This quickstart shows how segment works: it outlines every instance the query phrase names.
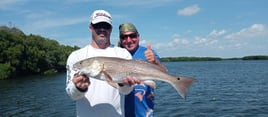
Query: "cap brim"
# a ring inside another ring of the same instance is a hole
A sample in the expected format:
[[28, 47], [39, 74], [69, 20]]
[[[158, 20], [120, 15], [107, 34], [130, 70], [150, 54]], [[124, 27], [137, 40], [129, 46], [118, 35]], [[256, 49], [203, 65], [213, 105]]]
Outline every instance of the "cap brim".
[[111, 25], [112, 25], [110, 21], [105, 20], [101, 19], [96, 19], [94, 20], [90, 23], [95, 24], [102, 22], [105, 22]]

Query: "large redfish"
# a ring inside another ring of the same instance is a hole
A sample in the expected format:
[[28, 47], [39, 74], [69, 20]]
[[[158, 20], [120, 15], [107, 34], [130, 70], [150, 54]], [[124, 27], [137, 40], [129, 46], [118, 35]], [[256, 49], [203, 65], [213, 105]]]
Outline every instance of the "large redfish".
[[144, 61], [138, 60], [129, 60], [120, 58], [110, 57], [93, 57], [78, 62], [74, 64], [73, 69], [78, 70], [80, 74], [84, 74], [88, 76], [89, 77], [101, 80], [106, 80], [110, 84], [114, 83], [115, 84], [119, 83], [123, 83], [123, 78], [125, 78], [128, 76], [136, 77], [138, 79], [143, 80], [141, 81], [148, 80], [158, 80], [166, 82], [172, 85], [180, 95], [184, 98], [189, 87], [195, 80], [194, 78], [186, 78], [181, 76], [177, 76], [169, 75], [167, 72], [156, 65]]

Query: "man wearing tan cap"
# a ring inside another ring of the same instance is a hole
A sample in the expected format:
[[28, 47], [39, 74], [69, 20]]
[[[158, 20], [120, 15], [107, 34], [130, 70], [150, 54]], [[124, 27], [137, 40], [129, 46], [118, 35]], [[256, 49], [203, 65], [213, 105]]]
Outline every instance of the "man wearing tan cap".
[[[134, 85], [134, 89], [131, 93], [126, 96], [125, 101], [125, 116], [128, 117], [153, 117], [154, 115], [153, 111], [154, 107], [154, 88], [156, 87], [155, 82], [151, 80], [147, 80], [142, 83]], [[119, 44], [120, 47], [125, 48], [131, 53], [133, 59], [138, 59], [146, 61], [157, 65], [161, 68], [166, 71], [166, 70], [165, 66], [160, 63], [160, 59], [156, 52], [152, 50], [150, 44], [147, 45], [147, 48], [139, 45], [140, 35], [138, 31], [135, 26], [131, 23], [124, 23], [119, 26], [120, 35], [118, 36], [120, 37]]]

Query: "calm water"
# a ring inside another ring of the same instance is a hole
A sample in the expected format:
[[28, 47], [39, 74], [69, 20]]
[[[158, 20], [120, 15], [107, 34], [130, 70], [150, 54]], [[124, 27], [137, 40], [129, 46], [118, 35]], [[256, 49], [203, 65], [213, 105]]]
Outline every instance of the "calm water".
[[[174, 62], [164, 63], [168, 68], [170, 74], [176, 74], [186, 76], [195, 77], [198, 81], [193, 84], [188, 92], [186, 100], [182, 99], [169, 84], [162, 82], [157, 82], [155, 112], [156, 117], [238, 117], [268, 117], [268, 61], [217, 61], [215, 62]], [[8, 80], [0, 81], [0, 116], [6, 117], [19, 116], [30, 116], [34, 117], [38, 116], [51, 117], [71, 117], [75, 116], [75, 102], [70, 99], [65, 92], [65, 74], [57, 74], [57, 75], [42, 77], [37, 76], [26, 78], [19, 78], [15, 80]]]

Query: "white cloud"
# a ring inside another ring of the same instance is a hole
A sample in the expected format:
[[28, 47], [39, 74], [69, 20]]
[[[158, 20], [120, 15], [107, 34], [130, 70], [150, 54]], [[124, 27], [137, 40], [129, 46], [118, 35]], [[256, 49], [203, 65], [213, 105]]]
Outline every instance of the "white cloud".
[[35, 32], [39, 30], [40, 32], [40, 30], [44, 30], [56, 28], [59, 28], [63, 26], [73, 25], [85, 22], [89, 19], [86, 17], [81, 17], [77, 18], [77, 17], [75, 18], [56, 18], [52, 19], [54, 18], [49, 19], [49, 18], [44, 19], [40, 18], [33, 20], [25, 26], [26, 28], [24, 29], [30, 29], [27, 31], [31, 32]]
[[210, 32], [209, 36], [217, 37], [225, 34], [226, 32], [226, 30], [222, 30], [218, 31], [216, 30], [212, 30], [214, 31]]
[[175, 47], [173, 46], [177, 47], [175, 46], [188, 45], [190, 43], [187, 39], [180, 36], [181, 35], [174, 34], [173, 36], [173, 40], [172, 40], [166, 44], [163, 44], [169, 47]]
[[177, 0], [152, 0], [154, 1], [148, 0], [131, 0], [126, 2], [125, 0], [108, 1], [92, 0], [65, 0], [64, 2], [67, 4], [79, 4], [83, 3], [81, 4], [87, 3], [102, 4], [109, 5], [107, 6], [123, 7], [137, 6], [142, 7], [151, 8], [156, 7], [163, 6], [167, 4], [169, 4], [173, 2], [181, 2]]
[[80, 37], [76, 38], [67, 38], [61, 39], [62, 41], [60, 42], [64, 45], [68, 45], [75, 46], [83, 47], [85, 46], [89, 43], [88, 39], [89, 41], [90, 37]]
[[175, 40], [174, 38], [172, 43], [176, 44], [180, 44], [185, 45], [189, 44], [190, 42], [186, 39], [175, 38]]
[[151, 8], [156, 7], [163, 6], [170, 3], [175, 2], [177, 2], [177, 0], [152, 0], [154, 1], [148, 0], [130, 0], [126, 2], [125, 0], [117, 0], [119, 1], [106, 2], [106, 4], [113, 6], [128, 6], [126, 7], [133, 6], [138, 6]]
[[188, 16], [198, 13], [200, 10], [199, 6], [195, 4], [195, 5], [184, 8], [185, 9], [178, 10], [177, 14], [180, 15], [184, 16]]
[[196, 45], [207, 46], [208, 45], [212, 45], [218, 42], [218, 40], [205, 38], [199, 37], [195, 37], [194, 41], [192, 43]]
[[27, 1], [28, 0], [1, 0], [0, 3], [0, 9], [9, 9], [14, 8], [12, 7], [20, 3]]
[[61, 26], [72, 25], [87, 21], [87, 18], [65, 18], [61, 19], [46, 19], [37, 21], [32, 24], [37, 27], [39, 26], [39, 27], [41, 26], [43, 28], [50, 28], [57, 27]]
[[236, 43], [234, 46], [237, 48], [241, 48], [242, 46], [242, 44], [240, 43]]
[[[268, 36], [268, 32], [267, 27], [263, 24], [253, 24], [253, 25], [247, 28], [241, 29], [240, 31], [231, 33], [228, 34], [226, 30], [213, 30], [209, 33], [206, 35], [199, 35], [193, 38], [189, 37], [182, 36], [178, 34], [174, 34], [170, 40], [166, 40], [166, 42], [158, 42], [153, 44], [157, 52], [162, 56], [175, 56], [173, 55], [180, 56], [221, 56], [219, 57], [225, 56], [234, 57], [238, 56], [253, 55], [257, 53], [262, 53], [260, 54], [266, 53], [267, 48], [266, 43], [267, 45], [266, 37]], [[235, 38], [239, 38], [243, 39], [248, 38], [247, 40], [243, 40], [243, 41], [237, 39], [233, 40]], [[227, 37], [233, 39], [231, 40], [226, 40]], [[255, 49], [258, 45], [259, 49]], [[251, 39], [255, 39], [258, 38], [258, 40], [253, 40]], [[181, 51], [181, 50], [185, 50], [186, 51]]]
[[234, 33], [231, 34], [226, 36], [225, 38], [228, 39], [239, 39], [250, 38], [254, 38], [262, 36], [268, 35], [268, 31], [267, 27], [263, 24], [254, 24], [250, 27], [242, 29], [238, 32]]
[[145, 40], [141, 40], [139, 43], [142, 45], [146, 45], [147, 43], [147, 41]]

